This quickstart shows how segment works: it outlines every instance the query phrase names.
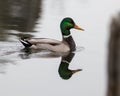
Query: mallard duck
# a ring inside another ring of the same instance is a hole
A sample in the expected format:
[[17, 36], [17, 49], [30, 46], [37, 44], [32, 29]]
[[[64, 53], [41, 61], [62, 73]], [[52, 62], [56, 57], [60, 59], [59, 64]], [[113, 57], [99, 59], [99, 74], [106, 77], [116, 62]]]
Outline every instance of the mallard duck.
[[61, 21], [61, 22], [60, 26], [63, 39], [62, 40], [62, 41], [57, 40], [48, 38], [29, 38], [25, 39], [25, 38], [20, 39], [20, 41], [25, 47], [26, 48], [36, 49], [43, 50], [48, 50], [56, 52], [68, 52], [75, 51], [76, 49], [76, 45], [71, 35], [70, 29], [74, 28], [80, 30], [84, 31], [83, 30], [85, 29], [79, 27], [79, 26], [76, 25], [72, 18], [67, 17], [65, 18]]

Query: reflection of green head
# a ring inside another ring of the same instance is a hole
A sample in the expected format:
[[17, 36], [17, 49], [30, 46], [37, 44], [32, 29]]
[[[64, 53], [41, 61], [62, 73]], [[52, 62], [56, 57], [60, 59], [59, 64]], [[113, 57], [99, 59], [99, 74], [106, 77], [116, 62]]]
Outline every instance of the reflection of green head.
[[69, 64], [68, 64], [65, 62], [61, 62], [59, 69], [59, 73], [60, 77], [64, 79], [68, 79], [72, 76], [72, 72], [68, 69]]
[[59, 71], [58, 69], [60, 77], [67, 80], [68, 78], [69, 80], [71, 76], [75, 73], [81, 71], [81, 69], [73, 70], [68, 69], [69, 63], [62, 61], [59, 67]]

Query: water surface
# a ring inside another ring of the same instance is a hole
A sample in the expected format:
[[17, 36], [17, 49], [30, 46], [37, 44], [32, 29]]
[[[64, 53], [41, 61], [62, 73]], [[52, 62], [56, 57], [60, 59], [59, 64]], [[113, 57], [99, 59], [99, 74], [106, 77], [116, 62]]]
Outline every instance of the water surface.
[[[30, 15], [29, 19], [26, 18], [26, 14], [22, 11], [23, 12], [21, 17], [18, 16], [19, 10], [23, 10], [21, 7], [15, 7], [17, 3], [11, 5], [14, 11], [10, 11], [12, 15], [10, 16], [15, 18], [8, 18], [8, 20], [14, 20], [14, 22], [4, 22], [0, 24], [2, 26], [0, 30], [1, 31], [0, 38], [0, 91], [0, 96], [41, 96], [39, 95], [46, 96], [102, 96], [106, 96], [107, 76], [106, 72], [107, 56], [107, 45], [109, 34], [109, 24], [111, 19], [114, 14], [118, 12], [120, 7], [118, 5], [120, 2], [111, 0], [100, 0], [102, 1], [94, 0], [91, 1], [89, 0], [45, 0], [40, 2], [39, 3], [39, 10], [37, 10], [36, 15]], [[23, 50], [24, 47], [22, 45], [19, 41], [19, 38], [23, 36], [28, 37], [47, 37], [55, 39], [60, 40], [62, 39], [59, 27], [60, 21], [65, 17], [72, 17], [76, 23], [86, 30], [82, 32], [76, 30], [72, 30], [72, 35], [77, 45], [77, 51], [72, 53], [73, 54], [68, 54], [64, 56], [59, 56], [55, 54], [51, 54], [50, 52], [46, 51], [38, 52], [34, 52]], [[70, 76], [66, 77], [62, 74], [61, 70], [63, 70], [63, 73], [70, 74], [71, 70], [76, 70], [80, 68], [80, 71]], [[71, 59], [67, 59], [71, 63], [64, 65], [62, 60], [69, 57]], [[4, 16], [4, 14], [1, 14], [1, 18]], [[26, 8], [25, 12], [29, 12]], [[34, 17], [33, 21], [30, 19]], [[17, 11], [14, 9], [18, 8]], [[34, 8], [36, 7], [31, 7]]]

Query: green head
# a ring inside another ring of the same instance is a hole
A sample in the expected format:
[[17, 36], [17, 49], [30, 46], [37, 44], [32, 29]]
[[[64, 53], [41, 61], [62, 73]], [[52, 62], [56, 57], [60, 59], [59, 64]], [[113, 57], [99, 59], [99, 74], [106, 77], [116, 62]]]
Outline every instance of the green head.
[[85, 30], [81, 28], [76, 25], [72, 18], [66, 17], [68, 18], [64, 18], [61, 23], [60, 26], [62, 32], [62, 36], [63, 34], [65, 36], [70, 35], [70, 29], [73, 28], [80, 30]]

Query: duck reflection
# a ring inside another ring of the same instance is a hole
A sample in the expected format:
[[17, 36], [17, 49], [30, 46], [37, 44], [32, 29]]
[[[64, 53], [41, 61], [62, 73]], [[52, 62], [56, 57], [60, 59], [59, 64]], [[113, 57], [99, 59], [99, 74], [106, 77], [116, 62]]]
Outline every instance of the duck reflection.
[[82, 71], [82, 69], [78, 69], [72, 70], [74, 69], [69, 69], [70, 62], [71, 62], [75, 55], [76, 54], [72, 52], [64, 53], [53, 52], [47, 51], [49, 52], [45, 51], [47, 52], [43, 51], [40, 51], [42, 52], [36, 50], [26, 49], [26, 48], [21, 51], [25, 53], [23, 54], [18, 55], [23, 59], [28, 59], [34, 56], [31, 54], [35, 54], [33, 55], [39, 58], [41, 57], [44, 58], [56, 58], [61, 57], [61, 60], [58, 70], [59, 75], [62, 79], [67, 80], [71, 78], [73, 74], [78, 73], [76, 72]]
[[82, 69], [78, 69], [72, 70], [68, 68], [70, 64], [70, 63], [72, 60], [75, 54], [76, 53], [69, 53], [68, 55], [64, 57], [65, 56], [63, 56], [58, 70], [59, 74], [62, 79], [66, 79], [66, 80], [71, 78], [73, 74], [78, 72], [81, 71], [82, 71]]

